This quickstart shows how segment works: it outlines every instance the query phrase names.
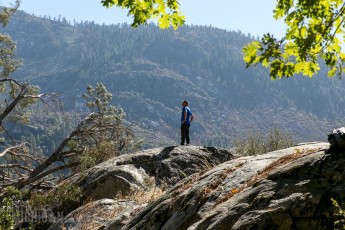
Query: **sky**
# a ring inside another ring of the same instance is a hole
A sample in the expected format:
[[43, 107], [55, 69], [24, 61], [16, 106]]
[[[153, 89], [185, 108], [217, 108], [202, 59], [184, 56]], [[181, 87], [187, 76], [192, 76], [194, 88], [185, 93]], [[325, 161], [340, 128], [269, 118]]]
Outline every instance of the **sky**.
[[[246, 34], [250, 33], [255, 36], [260, 36], [268, 32], [282, 37], [285, 28], [282, 22], [275, 21], [271, 15], [277, 0], [264, 0], [260, 1], [254, 0], [215, 0], [211, 1], [207, 0], [180, 0], [181, 9], [186, 18], [186, 23], [190, 25], [211, 25], [220, 28], [230, 30], [239, 30]], [[80, 21], [95, 21], [96, 23], [115, 24], [125, 22], [131, 22], [131, 18], [127, 17], [127, 11], [117, 8], [108, 9], [101, 6], [100, 0], [22, 0], [20, 9], [36, 16], [51, 16], [52, 18], [64, 17], [68, 20], [73, 21], [73, 19]], [[0, 5], [7, 5], [11, 0], [0, 0]]]

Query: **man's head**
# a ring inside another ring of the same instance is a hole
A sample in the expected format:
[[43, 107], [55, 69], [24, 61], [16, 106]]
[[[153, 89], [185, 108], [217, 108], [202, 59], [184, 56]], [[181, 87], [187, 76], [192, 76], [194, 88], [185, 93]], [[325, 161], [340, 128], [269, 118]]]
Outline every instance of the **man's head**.
[[182, 103], [183, 108], [184, 107], [188, 106], [189, 102], [188, 104], [188, 101], [184, 100]]

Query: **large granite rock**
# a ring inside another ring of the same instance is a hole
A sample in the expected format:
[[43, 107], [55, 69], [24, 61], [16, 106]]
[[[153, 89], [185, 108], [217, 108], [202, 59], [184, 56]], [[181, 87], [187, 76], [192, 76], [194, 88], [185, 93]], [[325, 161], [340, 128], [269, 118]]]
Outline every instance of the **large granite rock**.
[[90, 169], [76, 175], [63, 182], [76, 185], [82, 187], [83, 197], [83, 201], [90, 200], [95, 200], [79, 208], [70, 213], [63, 219], [53, 224], [50, 228], [51, 230], [74, 229], [94, 229], [119, 230], [143, 208], [151, 200], [162, 194], [164, 187], [170, 187], [182, 179], [187, 177], [192, 174], [199, 173], [210, 169], [221, 163], [234, 158], [234, 156], [227, 150], [208, 147], [186, 146], [177, 146], [175, 147], [158, 148], [145, 151], [141, 151], [134, 154], [120, 156], [102, 163]]
[[153, 190], [156, 186], [161, 187], [168, 187], [173, 185], [182, 179], [187, 177], [192, 174], [207, 170], [221, 163], [234, 158], [232, 154], [227, 150], [208, 147], [186, 146], [172, 146], [164, 148], [158, 148], [117, 157], [102, 163], [90, 169], [75, 175], [68, 179], [67, 183], [73, 184], [81, 187], [83, 192], [83, 198], [95, 200], [106, 198], [112, 199], [118, 197], [124, 197], [132, 194], [140, 190], [147, 191]]
[[335, 198], [340, 202], [344, 202], [345, 196], [345, 152], [328, 153], [329, 143], [310, 143], [282, 150], [276, 151], [262, 155], [243, 157], [228, 161], [211, 169], [206, 172], [196, 173], [184, 179], [171, 188], [166, 194], [148, 206], [135, 217], [128, 222], [122, 229], [164, 229], [168, 230], [177, 229], [215, 229], [219, 230], [238, 229], [334, 229], [335, 211], [330, 199]]

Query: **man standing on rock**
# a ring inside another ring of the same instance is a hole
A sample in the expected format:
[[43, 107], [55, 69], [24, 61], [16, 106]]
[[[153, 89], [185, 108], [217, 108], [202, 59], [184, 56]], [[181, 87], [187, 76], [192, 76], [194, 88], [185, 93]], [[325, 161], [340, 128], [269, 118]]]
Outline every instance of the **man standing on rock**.
[[189, 102], [185, 100], [182, 104], [181, 123], [181, 145], [185, 145], [185, 139], [188, 146], [190, 143], [189, 131], [190, 125], [194, 118], [192, 113], [189, 107], [188, 106]]

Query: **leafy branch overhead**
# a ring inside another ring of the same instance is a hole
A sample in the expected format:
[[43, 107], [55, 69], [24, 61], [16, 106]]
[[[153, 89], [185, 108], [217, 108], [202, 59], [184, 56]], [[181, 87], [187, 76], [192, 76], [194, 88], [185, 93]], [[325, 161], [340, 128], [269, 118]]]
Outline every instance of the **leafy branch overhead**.
[[282, 39], [277, 39], [273, 35], [269, 34], [264, 35], [260, 41], [255, 41], [243, 47], [244, 59], [248, 66], [260, 63], [264, 66], [270, 68], [270, 75], [273, 79], [285, 77], [290, 77], [297, 74], [301, 74], [311, 77], [317, 73], [320, 69], [318, 61], [322, 59], [329, 68], [328, 76], [332, 77], [345, 71], [344, 67], [345, 53], [341, 51], [345, 34], [345, 2], [341, 0], [301, 0], [297, 1], [291, 0], [279, 0], [274, 11], [274, 19], [283, 19], [287, 27], [285, 35]]
[[108, 8], [114, 6], [128, 9], [128, 15], [133, 16], [133, 21], [132, 26], [136, 27], [143, 24], [147, 24], [147, 21], [151, 19], [158, 19], [158, 25], [162, 28], [167, 28], [173, 26], [175, 30], [180, 26], [184, 24], [186, 18], [181, 14], [180, 9], [179, 2], [176, 0], [134, 0], [136, 1], [128, 0], [101, 0], [102, 5]]

